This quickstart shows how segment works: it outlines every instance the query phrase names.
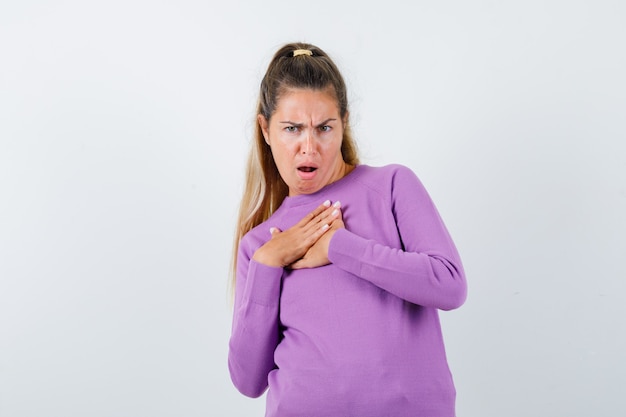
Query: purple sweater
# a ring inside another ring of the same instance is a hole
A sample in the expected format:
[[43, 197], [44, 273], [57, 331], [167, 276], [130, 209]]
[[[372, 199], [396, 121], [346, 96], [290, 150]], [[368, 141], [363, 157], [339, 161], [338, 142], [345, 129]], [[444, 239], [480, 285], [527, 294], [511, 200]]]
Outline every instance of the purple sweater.
[[[259, 397], [268, 387], [266, 416], [364, 417], [399, 416], [451, 417], [455, 415], [455, 389], [446, 359], [438, 312], [459, 307], [466, 299], [466, 283], [459, 255], [429, 195], [413, 172], [400, 164], [378, 167], [359, 165], [347, 176], [313, 194], [287, 197], [271, 218], [245, 235], [239, 246], [232, 333], [229, 346], [229, 368], [233, 384], [246, 396]], [[286, 230], [326, 200], [341, 201], [345, 229], [338, 230], [331, 239], [328, 257], [332, 264], [312, 269], [294, 270], [265, 266], [251, 259], [256, 249], [270, 239], [270, 226]]]

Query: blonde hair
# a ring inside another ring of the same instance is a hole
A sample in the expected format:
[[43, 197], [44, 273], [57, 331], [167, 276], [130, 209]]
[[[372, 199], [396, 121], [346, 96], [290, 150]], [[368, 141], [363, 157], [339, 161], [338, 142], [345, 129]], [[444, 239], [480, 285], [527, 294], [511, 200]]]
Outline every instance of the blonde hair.
[[[262, 115], [269, 121], [275, 110], [282, 93], [290, 89], [328, 90], [334, 94], [338, 104], [340, 117], [347, 122], [348, 112], [347, 90], [344, 80], [335, 64], [325, 52], [313, 45], [305, 43], [289, 43], [280, 48], [273, 57], [261, 83], [256, 115]], [[236, 277], [237, 255], [240, 241], [246, 233], [269, 218], [288, 194], [288, 187], [279, 174], [269, 146], [265, 141], [259, 123], [256, 121], [254, 136], [249, 153], [246, 168], [245, 181], [234, 238], [231, 271], [231, 289], [233, 291]], [[348, 123], [345, 122], [341, 149], [343, 161], [353, 166], [359, 163], [356, 144], [352, 136]]]

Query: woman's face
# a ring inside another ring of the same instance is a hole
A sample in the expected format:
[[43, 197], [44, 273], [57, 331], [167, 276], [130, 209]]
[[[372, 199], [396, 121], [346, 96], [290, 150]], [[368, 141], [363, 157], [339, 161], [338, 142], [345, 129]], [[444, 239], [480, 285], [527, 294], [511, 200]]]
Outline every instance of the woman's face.
[[344, 176], [346, 165], [342, 159], [341, 148], [345, 121], [341, 119], [337, 102], [331, 90], [290, 89], [282, 95], [277, 104], [276, 110], [268, 122], [261, 114], [258, 118], [265, 140], [271, 149], [275, 163], [282, 178], [288, 186], [290, 196], [313, 193]]

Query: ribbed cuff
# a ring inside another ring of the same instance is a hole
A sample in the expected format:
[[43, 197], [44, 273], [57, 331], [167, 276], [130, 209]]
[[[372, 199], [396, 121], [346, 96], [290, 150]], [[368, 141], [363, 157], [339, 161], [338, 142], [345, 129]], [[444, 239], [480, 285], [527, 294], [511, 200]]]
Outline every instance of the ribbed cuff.
[[355, 275], [359, 276], [362, 265], [361, 261], [368, 247], [368, 240], [348, 231], [347, 229], [340, 229], [335, 232], [330, 242], [328, 257], [330, 262], [336, 265], [342, 269]]
[[243, 299], [258, 304], [269, 306], [277, 305], [280, 294], [281, 278], [283, 273], [283, 268], [279, 267], [273, 267], [262, 264], [251, 259], [249, 267], [245, 291]]

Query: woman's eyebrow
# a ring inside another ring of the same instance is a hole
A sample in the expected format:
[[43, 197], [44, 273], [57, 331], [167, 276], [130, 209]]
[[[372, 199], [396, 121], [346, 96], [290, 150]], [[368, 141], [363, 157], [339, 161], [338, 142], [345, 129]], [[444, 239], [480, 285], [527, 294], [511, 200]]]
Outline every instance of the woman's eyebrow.
[[317, 127], [320, 127], [325, 125], [329, 123], [330, 122], [338, 120], [335, 118], [329, 118], [317, 125]]
[[[283, 120], [285, 121], [279, 121], [280, 124], [286, 124], [291, 125], [297, 127], [303, 127], [305, 123], [299, 123], [288, 120]], [[320, 127], [337, 120], [336, 118], [329, 118], [316, 125], [316, 127]]]
[[286, 120], [288, 121], [279, 121], [279, 123], [283, 124], [287, 124], [292, 125], [297, 127], [301, 127], [305, 124], [299, 123], [298, 123], [290, 121]]

